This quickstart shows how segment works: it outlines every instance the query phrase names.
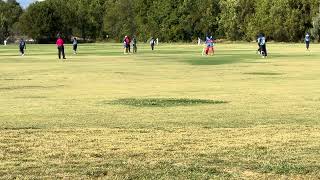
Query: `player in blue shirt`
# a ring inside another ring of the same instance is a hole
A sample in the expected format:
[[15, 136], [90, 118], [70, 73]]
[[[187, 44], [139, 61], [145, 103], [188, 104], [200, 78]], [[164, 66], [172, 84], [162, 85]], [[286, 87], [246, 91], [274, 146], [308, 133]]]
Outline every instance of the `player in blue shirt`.
[[258, 47], [257, 53], [260, 54], [261, 54], [261, 49], [260, 40], [262, 36], [263, 35], [259, 34], [257, 39]]
[[74, 55], [75, 54], [77, 54], [78, 42], [76, 37], [74, 37], [72, 42], [73, 46]]
[[306, 33], [305, 40], [306, 45], [306, 49], [309, 51], [310, 44], [310, 40], [311, 38], [309, 33]]
[[209, 55], [209, 52], [212, 56], [214, 53], [214, 40], [212, 36], [210, 37], [206, 37], [206, 42], [205, 40], [206, 47], [205, 54], [208, 55]]
[[259, 38], [259, 42], [258, 42], [260, 46], [261, 50], [261, 54], [263, 58], [266, 58], [267, 56], [266, 40], [265, 36], [263, 35], [265, 34], [261, 34], [261, 37]]
[[23, 38], [22, 37], [19, 43], [19, 49], [22, 57], [23, 56], [25, 55], [24, 49], [25, 51], [26, 48], [26, 44]]

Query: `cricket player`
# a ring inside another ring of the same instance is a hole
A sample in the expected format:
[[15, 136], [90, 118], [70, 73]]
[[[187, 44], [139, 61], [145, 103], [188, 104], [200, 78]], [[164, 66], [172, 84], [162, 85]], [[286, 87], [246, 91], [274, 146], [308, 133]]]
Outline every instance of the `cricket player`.
[[63, 59], [67, 59], [65, 57], [64, 46], [64, 42], [62, 38], [60, 37], [62, 36], [59, 36], [56, 42], [56, 43], [58, 50], [58, 56], [60, 60], [61, 58], [61, 54], [63, 58]]
[[150, 45], [153, 52], [154, 48], [154, 47], [156, 43], [154, 38], [152, 37], [150, 41]]
[[305, 39], [306, 47], [307, 51], [309, 51], [310, 43], [311, 38], [309, 33], [306, 33]]
[[74, 37], [73, 40], [73, 48], [74, 54], [78, 54], [77, 53], [78, 42], [76, 37]]
[[21, 56], [24, 56], [25, 55], [25, 51], [24, 51], [26, 48], [26, 44], [23, 38], [21, 38], [19, 44], [19, 50], [21, 54]]
[[133, 49], [133, 53], [137, 53], [137, 39], [134, 37], [132, 40]]
[[268, 54], [267, 53], [266, 43], [266, 39], [264, 35], [265, 34], [261, 34], [261, 36], [259, 40], [259, 44], [261, 49], [261, 54], [263, 58], [266, 58]]

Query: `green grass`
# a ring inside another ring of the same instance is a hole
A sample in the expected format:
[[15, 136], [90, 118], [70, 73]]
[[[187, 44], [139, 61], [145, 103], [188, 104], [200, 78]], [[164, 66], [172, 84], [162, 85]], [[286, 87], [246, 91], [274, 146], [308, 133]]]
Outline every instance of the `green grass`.
[[122, 55], [122, 44], [80, 44], [78, 55], [72, 55], [71, 46], [66, 46], [67, 60], [63, 62], [57, 59], [57, 51], [54, 45], [28, 45], [25, 57], [19, 57], [17, 46], [0, 47], [0, 179], [55, 179], [59, 178], [74, 179], [93, 179], [97, 178], [118, 179], [320, 179], [320, 45], [312, 45], [312, 52], [306, 52], [303, 44], [268, 44], [270, 56], [264, 60], [256, 54], [256, 44], [218, 44], [215, 57], [201, 57], [201, 47], [184, 44], [165, 44], [158, 47], [152, 53], [147, 45], [140, 45], [136, 55]]

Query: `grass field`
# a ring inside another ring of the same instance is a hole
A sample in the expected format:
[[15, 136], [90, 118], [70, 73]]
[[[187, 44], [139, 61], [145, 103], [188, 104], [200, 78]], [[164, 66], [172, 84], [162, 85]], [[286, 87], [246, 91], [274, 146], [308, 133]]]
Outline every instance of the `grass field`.
[[312, 52], [306, 52], [303, 44], [269, 44], [269, 59], [263, 59], [255, 54], [256, 44], [218, 44], [216, 55], [212, 57], [201, 57], [201, 47], [181, 44], [159, 46], [152, 53], [147, 45], [140, 45], [137, 55], [123, 55], [120, 44], [87, 44], [79, 46], [79, 55], [72, 55], [71, 46], [66, 46], [67, 60], [63, 62], [58, 60], [55, 45], [28, 45], [26, 56], [20, 57], [16, 46], [0, 47], [0, 178], [53, 179], [59, 178], [76, 179], [97, 178], [120, 179], [288, 179], [320, 179], [320, 45], [312, 45]]

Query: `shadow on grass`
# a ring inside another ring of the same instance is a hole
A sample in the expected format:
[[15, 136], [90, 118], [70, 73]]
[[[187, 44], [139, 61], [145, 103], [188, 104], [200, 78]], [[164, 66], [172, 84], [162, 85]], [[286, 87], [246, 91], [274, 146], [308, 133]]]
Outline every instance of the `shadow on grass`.
[[187, 60], [186, 61], [192, 65], [222, 65], [227, 64], [242, 63], [249, 60], [256, 60], [257, 58], [258, 57], [254, 54], [239, 54], [227, 55], [223, 55], [215, 54], [217, 55], [206, 57], [197, 57], [191, 58]]
[[229, 102], [223, 101], [212, 100], [196, 99], [185, 99], [165, 98], [149, 98], [143, 99], [131, 98], [127, 98], [125, 99], [120, 99], [112, 101], [104, 101], [103, 104], [118, 105], [124, 105], [138, 107], [167, 107], [186, 106], [203, 105], [208, 104], [225, 104]]
[[310, 54], [300, 53], [301, 54], [290, 53], [286, 54], [274, 53], [275, 54], [271, 54], [270, 57], [271, 58], [291, 58], [293, 60], [302, 60], [299, 58], [315, 58], [319, 56], [317, 54], [313, 54], [309, 53]]
[[20, 97], [14, 97], [17, 99], [44, 99], [48, 97], [43, 96], [22, 96]]
[[80, 56], [80, 57], [93, 55], [94, 56], [125, 56], [122, 51], [109, 51], [105, 50], [107, 51], [90, 51], [92, 52], [87, 51], [83, 52], [79, 51], [79, 53], [75, 56]]
[[12, 130], [16, 131], [23, 130], [38, 130], [42, 128], [34, 127], [6, 127], [4, 128], [0, 128], [0, 129], [5, 130]]
[[17, 54], [1, 54], [2, 57], [21, 57], [21, 55]]
[[295, 60], [301, 60], [301, 58], [313, 58], [317, 57], [317, 54], [296, 54], [292, 53], [284, 54], [274, 53], [276, 54], [270, 54], [267, 59], [262, 59], [259, 55], [252, 53], [236, 53], [235, 55], [234, 51], [230, 51], [230, 53], [226, 52], [221, 53], [217, 53], [213, 56], [205, 57], [193, 57], [185, 59], [185, 61], [192, 65], [222, 65], [226, 64], [243, 63], [252, 63], [265, 64], [270, 63], [270, 60], [280, 59], [285, 58], [289, 58]]
[[7, 81], [29, 81], [33, 79], [17, 79], [11, 78], [7, 78], [5, 79], [0, 79], [0, 80]]
[[[121, 179], [127, 179], [124, 177], [131, 177], [134, 179], [172, 179], [172, 177], [181, 177], [177, 179], [214, 179], [214, 177], [220, 177], [223, 179], [230, 179], [232, 176], [232, 174], [224, 170], [211, 166], [207, 166], [199, 164], [193, 163], [176, 163], [172, 161], [168, 160], [159, 160], [155, 163], [123, 163], [127, 160], [110, 160], [109, 162], [101, 164], [101, 166], [97, 168], [87, 168], [84, 172], [85, 175], [92, 178], [105, 177], [110, 174], [110, 170], [106, 170], [106, 167], [114, 167], [114, 169], [119, 171], [119, 167], [125, 173], [116, 176]], [[132, 161], [140, 162], [142, 158], [145, 158], [145, 154], [141, 153], [134, 154], [129, 156]]]
[[36, 56], [34, 57], [41, 56], [54, 56], [54, 55], [58, 56], [58, 54], [54, 52], [50, 52], [36, 53], [30, 53], [26, 52], [25, 56], [23, 57], [18, 53], [12, 54], [5, 54], [0, 56], [7, 57], [15, 57], [19, 58], [31, 57]]
[[62, 87], [65, 85], [60, 85], [56, 86], [14, 86], [4, 87], [0, 87], [0, 91], [3, 90], [3, 91], [6, 90], [11, 91], [9, 90], [14, 90], [29, 89], [46, 89], [55, 88]]
[[272, 75], [270, 76], [275, 75], [283, 75], [283, 73], [279, 73], [265, 72], [251, 72], [249, 73], [244, 73], [242, 74], [249, 75], [267, 75], [265, 76]]
[[305, 175], [313, 172], [317, 172], [318, 171], [320, 167], [314, 166], [309, 166], [297, 164], [294, 164], [286, 162], [278, 162], [280, 163], [275, 163], [273, 164], [267, 163], [259, 166], [258, 169], [260, 172], [265, 173], [274, 173], [283, 175], [292, 174], [296, 174]]

